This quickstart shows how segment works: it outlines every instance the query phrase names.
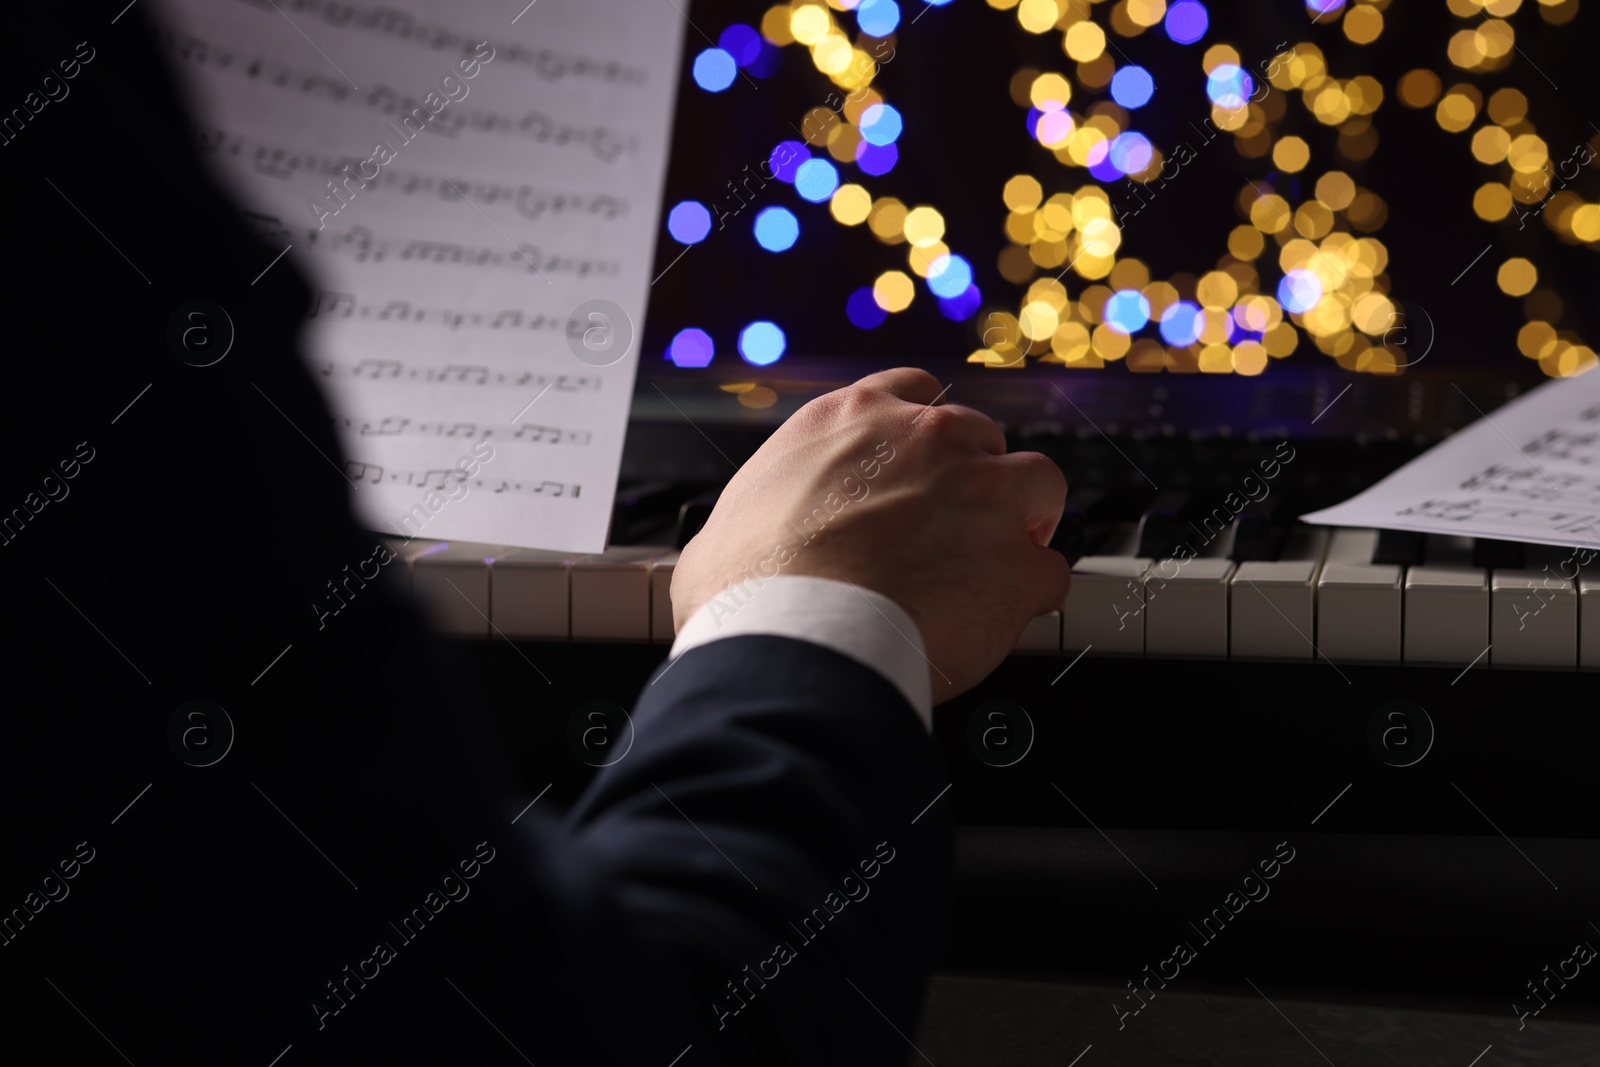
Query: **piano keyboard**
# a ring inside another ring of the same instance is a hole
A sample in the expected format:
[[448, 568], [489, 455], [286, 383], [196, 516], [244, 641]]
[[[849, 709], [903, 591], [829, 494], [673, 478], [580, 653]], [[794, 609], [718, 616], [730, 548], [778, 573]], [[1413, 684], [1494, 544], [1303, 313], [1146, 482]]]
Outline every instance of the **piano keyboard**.
[[[1017, 654], [1313, 662], [1533, 669], [1600, 669], [1600, 565], [1572, 574], [1571, 550], [1534, 545], [1501, 547], [1498, 560], [1515, 566], [1481, 566], [1485, 554], [1467, 538], [1398, 536], [1389, 532], [1290, 525], [1278, 538], [1251, 537], [1248, 516], [1189, 559], [1144, 555], [1151, 542], [1134, 523], [1112, 523], [1074, 563], [1072, 591], [1061, 609], [1033, 620], [1017, 643]], [[443, 633], [534, 641], [670, 643], [673, 637], [670, 583], [678, 552], [666, 546], [622, 545], [591, 555], [420, 540], [389, 543], [405, 566], [407, 579]]]

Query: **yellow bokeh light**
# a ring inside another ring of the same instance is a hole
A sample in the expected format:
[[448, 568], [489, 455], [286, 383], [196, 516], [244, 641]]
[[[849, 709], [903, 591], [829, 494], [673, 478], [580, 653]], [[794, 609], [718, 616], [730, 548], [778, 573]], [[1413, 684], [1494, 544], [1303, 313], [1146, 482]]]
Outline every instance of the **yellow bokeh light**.
[[1343, 27], [1346, 37], [1354, 43], [1364, 45], [1375, 41], [1382, 33], [1384, 26], [1383, 14], [1375, 7], [1363, 4], [1352, 8], [1344, 18]]
[[1280, 169], [1289, 173], [1298, 173], [1309, 163], [1310, 153], [1309, 147], [1304, 140], [1296, 136], [1286, 136], [1277, 142], [1272, 153], [1274, 164]]
[[854, 184], [846, 184], [839, 187], [830, 199], [830, 212], [836, 220], [845, 225], [854, 226], [866, 221], [872, 210], [872, 198], [864, 187]]
[[1202, 58], [1202, 70], [1209, 75], [1219, 66], [1226, 64], [1240, 65], [1241, 60], [1238, 51], [1229, 44], [1218, 44], [1210, 47], [1204, 54]]
[[795, 41], [808, 46], [815, 45], [828, 35], [832, 27], [832, 19], [826, 7], [815, 4], [806, 4], [793, 9], [790, 16], [789, 25], [790, 33]]
[[1600, 205], [1586, 204], [1574, 210], [1570, 220], [1573, 235], [1586, 243], [1600, 241]]
[[1436, 119], [1440, 127], [1449, 132], [1462, 132], [1471, 125], [1477, 115], [1477, 106], [1473, 99], [1461, 91], [1453, 90], [1439, 101], [1436, 111]]
[[902, 311], [909, 307], [915, 294], [915, 286], [910, 277], [903, 272], [895, 270], [885, 272], [876, 279], [873, 288], [874, 299], [880, 308], [888, 312], [894, 313]]
[[1537, 283], [1538, 276], [1537, 270], [1530, 260], [1520, 257], [1514, 257], [1501, 265], [1497, 274], [1497, 282], [1501, 290], [1509, 296], [1523, 296], [1532, 291]]
[[837, 75], [848, 69], [853, 57], [853, 51], [848, 39], [836, 31], [828, 33], [812, 46], [812, 58], [817, 69], [824, 74]]
[[1264, 233], [1277, 233], [1285, 228], [1289, 222], [1289, 214], [1287, 202], [1281, 197], [1275, 194], [1258, 197], [1250, 206], [1250, 218], [1253, 225]]
[[1480, 162], [1486, 164], [1495, 164], [1505, 161], [1512, 141], [1510, 134], [1501, 126], [1483, 126], [1473, 135], [1471, 146], [1472, 155]]
[[1315, 188], [1315, 195], [1317, 200], [1331, 209], [1337, 211], [1343, 210], [1350, 206], [1356, 195], [1356, 188], [1352, 179], [1345, 173], [1338, 171], [1330, 171], [1319, 178]]
[[1096, 218], [1090, 220], [1081, 230], [1082, 247], [1089, 257], [1112, 257], [1121, 244], [1121, 232], [1113, 221], [1103, 218]]
[[1260, 231], [1253, 227], [1241, 225], [1230, 232], [1228, 244], [1230, 254], [1241, 260], [1254, 260], [1263, 252], [1264, 240]]
[[1421, 108], [1430, 106], [1437, 100], [1441, 87], [1440, 78], [1430, 70], [1418, 68], [1408, 72], [1402, 76], [1398, 84], [1398, 91], [1401, 102], [1406, 106], [1412, 108]]
[[1028, 175], [1016, 175], [1009, 180], [1004, 187], [1003, 198], [1006, 205], [1011, 211], [1024, 213], [1036, 210], [1040, 204], [1043, 194], [1042, 186], [1038, 180]]
[[1473, 199], [1473, 209], [1475, 214], [1486, 221], [1498, 221], [1505, 218], [1512, 209], [1513, 201], [1510, 191], [1505, 185], [1497, 182], [1483, 184], [1476, 192]]
[[1017, 9], [1017, 18], [1023, 29], [1030, 33], [1041, 34], [1051, 29], [1062, 14], [1055, 0], [1022, 0]]
[[1031, 103], [1042, 110], [1060, 109], [1070, 101], [1072, 90], [1071, 84], [1063, 75], [1053, 72], [1046, 72], [1036, 77], [1030, 85], [1029, 96]]
[[1069, 57], [1081, 63], [1095, 60], [1104, 52], [1106, 43], [1105, 34], [1098, 24], [1088, 21], [1082, 21], [1071, 26], [1063, 36], [1063, 49]]
[[888, 244], [898, 244], [905, 240], [903, 229], [904, 222], [907, 215], [907, 209], [897, 198], [879, 198], [874, 204], [868, 220], [869, 227], [878, 238]]
[[1268, 355], [1263, 345], [1257, 342], [1246, 340], [1234, 348], [1232, 355], [1233, 369], [1240, 374], [1250, 376], [1261, 374], [1268, 366]]
[[1055, 332], [1059, 324], [1059, 317], [1055, 308], [1043, 301], [1035, 301], [1023, 307], [1018, 317], [1019, 325], [1024, 336], [1034, 341], [1049, 340]]
[[915, 246], [928, 247], [940, 241], [945, 231], [945, 222], [943, 216], [936, 209], [926, 206], [919, 206], [908, 213], [903, 221], [902, 228], [905, 238]]
[[1525, 95], [1518, 90], [1511, 88], [1501, 88], [1490, 97], [1487, 108], [1491, 120], [1500, 125], [1508, 126], [1519, 122], [1525, 117], [1528, 105]]
[[1206, 273], [1198, 282], [1196, 288], [1196, 298], [1202, 306], [1208, 308], [1223, 308], [1231, 306], [1238, 295], [1237, 284], [1229, 274], [1219, 271]]
[[1129, 18], [1135, 25], [1147, 28], [1152, 27], [1161, 22], [1166, 14], [1167, 6], [1166, 0], [1127, 0], [1127, 13]]
[[767, 10], [762, 18], [760, 26], [761, 33], [771, 44], [781, 47], [794, 43], [794, 38], [790, 28], [793, 9], [787, 4], [777, 4]]
[[1533, 134], [1523, 134], [1510, 141], [1506, 158], [1516, 172], [1527, 174], [1536, 173], [1543, 170], [1549, 158], [1547, 146], [1543, 139]]
[[1539, 359], [1548, 354], [1555, 346], [1557, 339], [1556, 331], [1551, 324], [1541, 321], [1533, 321], [1524, 325], [1519, 331], [1517, 341], [1519, 351], [1526, 357], [1532, 359]]
[[908, 265], [918, 277], [925, 278], [929, 276], [933, 263], [950, 253], [949, 247], [943, 241], [935, 241], [931, 244], [922, 246], [913, 246], [908, 252]]

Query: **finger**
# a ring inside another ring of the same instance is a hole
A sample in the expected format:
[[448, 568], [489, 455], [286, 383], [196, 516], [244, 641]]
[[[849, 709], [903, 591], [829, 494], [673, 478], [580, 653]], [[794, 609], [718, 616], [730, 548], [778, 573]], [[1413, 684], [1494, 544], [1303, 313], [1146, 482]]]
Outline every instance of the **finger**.
[[1062, 554], [1050, 548], [1038, 545], [1027, 546], [1025, 557], [1025, 565], [1030, 583], [1029, 588], [1037, 592], [1037, 599], [1034, 605], [1034, 616], [1062, 609], [1070, 590], [1071, 580], [1070, 567]]
[[[969, 439], [985, 452], [994, 455], [1006, 455], [1007, 447], [1004, 432], [994, 420], [978, 410], [960, 404], [944, 404], [939, 407], [943, 418], [958, 417]], [[922, 412], [913, 419], [913, 423], [922, 418]]]
[[860, 379], [856, 385], [886, 391], [906, 401], [931, 406], [942, 396], [946, 388], [939, 383], [938, 379], [928, 372], [919, 368], [902, 367], [876, 373]]
[[1038, 452], [1017, 452], [994, 457], [994, 462], [1001, 464], [1015, 487], [1012, 497], [1015, 514], [1027, 528], [1030, 540], [1037, 545], [1048, 545], [1060, 520], [1066, 497], [1067, 487], [1065, 476], [1053, 461]]

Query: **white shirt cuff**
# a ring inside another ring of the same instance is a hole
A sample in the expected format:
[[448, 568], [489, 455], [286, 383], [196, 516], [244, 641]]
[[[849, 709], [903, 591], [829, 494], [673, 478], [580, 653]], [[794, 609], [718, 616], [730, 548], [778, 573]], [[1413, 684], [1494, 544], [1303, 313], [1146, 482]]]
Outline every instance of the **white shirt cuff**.
[[757, 634], [792, 638], [824, 646], [861, 663], [889, 680], [911, 704], [925, 728], [931, 732], [931, 687], [928, 662], [919, 630], [909, 615], [889, 598], [847, 582], [810, 576], [782, 575], [767, 579], [751, 579], [722, 591], [699, 609], [679, 631], [668, 658], [674, 658], [695, 647], [725, 638]]

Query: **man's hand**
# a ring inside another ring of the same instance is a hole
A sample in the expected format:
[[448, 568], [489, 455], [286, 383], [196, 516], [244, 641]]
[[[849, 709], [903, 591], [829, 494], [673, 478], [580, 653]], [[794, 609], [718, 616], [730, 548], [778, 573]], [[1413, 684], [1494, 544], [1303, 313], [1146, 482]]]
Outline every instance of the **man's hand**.
[[1038, 453], [1007, 454], [1003, 432], [988, 416], [958, 405], [932, 406], [942, 392], [937, 379], [920, 369], [901, 368], [876, 374], [808, 403], [775, 432], [730, 481], [702, 531], [685, 548], [672, 580], [672, 603], [678, 628], [713, 596], [737, 581], [758, 598], [757, 582], [785, 573], [843, 580], [890, 597], [915, 620], [926, 647], [935, 704], [971, 689], [1009, 653], [1030, 619], [1061, 606], [1069, 584], [1069, 568], [1062, 555], [1046, 547], [1063, 509], [1067, 484], [1057, 465]]

